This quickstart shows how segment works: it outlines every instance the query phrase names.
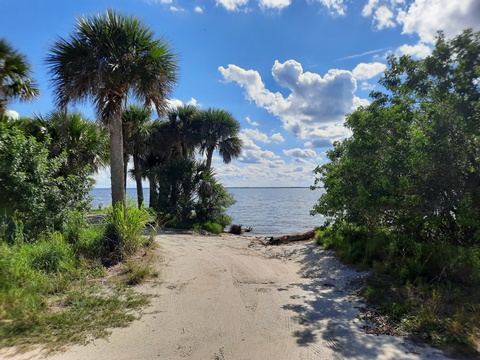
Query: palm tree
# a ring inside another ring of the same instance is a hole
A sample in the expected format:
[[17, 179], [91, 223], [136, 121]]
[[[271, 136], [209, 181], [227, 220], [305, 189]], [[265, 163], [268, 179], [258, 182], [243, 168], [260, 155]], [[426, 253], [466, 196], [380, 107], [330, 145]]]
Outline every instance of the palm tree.
[[176, 138], [181, 148], [182, 156], [185, 158], [192, 156], [196, 147], [200, 145], [199, 131], [195, 127], [195, 117], [199, 110], [194, 105], [185, 105], [168, 110], [167, 114], [166, 131], [171, 133], [172, 137]]
[[40, 94], [36, 84], [31, 78], [31, 73], [30, 66], [26, 61], [25, 57], [12, 48], [10, 46], [4, 39], [0, 39], [0, 114], [4, 114], [6, 110], [6, 105], [9, 100], [14, 99], [18, 99], [22, 101], [32, 100]]
[[98, 172], [99, 168], [106, 166], [108, 162], [108, 133], [104, 127], [98, 124], [83, 118], [79, 112], [69, 113], [62, 111], [54, 111], [44, 116], [36, 116], [33, 121], [42, 131], [37, 131], [33, 130], [37, 137], [43, 137], [48, 134], [51, 141], [49, 148], [49, 157], [56, 157], [61, 156], [66, 152], [66, 157], [59, 171], [59, 175], [65, 176], [87, 172], [92, 173]]
[[207, 168], [211, 169], [212, 158], [214, 150], [218, 150], [220, 155], [225, 163], [230, 163], [232, 159], [240, 155], [242, 147], [242, 142], [239, 137], [240, 125], [230, 112], [220, 109], [210, 108], [199, 112], [196, 118], [196, 126], [199, 130], [201, 139], [200, 152], [203, 156], [205, 154], [207, 158]]
[[138, 207], [140, 208], [144, 201], [143, 191], [141, 169], [141, 161], [146, 155], [148, 150], [147, 141], [153, 129], [150, 119], [152, 111], [141, 107], [137, 105], [133, 104], [125, 109], [122, 114], [123, 128], [124, 152], [124, 163], [125, 177], [126, 177], [128, 161], [131, 155], [133, 158], [133, 177], [136, 183]]
[[177, 80], [177, 56], [170, 50], [170, 44], [162, 39], [156, 39], [152, 30], [141, 23], [137, 17], [121, 15], [108, 9], [106, 14], [79, 18], [73, 33], [66, 38], [59, 38], [50, 48], [46, 59], [52, 79], [57, 106], [64, 108], [70, 103], [78, 103], [89, 99], [93, 101], [99, 119], [104, 123], [108, 124], [110, 132], [110, 153], [112, 204], [125, 203], [122, 126], [122, 110], [128, 95], [139, 100], [146, 109], [153, 105], [160, 114], [165, 108], [165, 99], [171, 92]]

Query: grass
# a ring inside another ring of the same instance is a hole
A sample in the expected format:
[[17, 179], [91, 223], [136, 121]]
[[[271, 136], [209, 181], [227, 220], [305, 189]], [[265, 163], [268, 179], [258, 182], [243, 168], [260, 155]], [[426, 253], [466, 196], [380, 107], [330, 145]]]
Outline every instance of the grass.
[[128, 221], [113, 223], [123, 230], [120, 246], [124, 263], [112, 268], [105, 267], [105, 259], [109, 258], [110, 244], [104, 237], [106, 226], [89, 224], [78, 214], [74, 215], [64, 233], [52, 232], [41, 235], [35, 242], [26, 243], [20, 235], [13, 243], [0, 238], [0, 347], [16, 346], [20, 350], [34, 346], [40, 346], [52, 350], [58, 350], [70, 344], [87, 342], [92, 339], [107, 337], [113, 327], [126, 326], [140, 314], [141, 308], [149, 303], [149, 296], [133, 291], [132, 286], [140, 283], [148, 278], [158, 276], [158, 272], [153, 270], [152, 265], [156, 259], [152, 251], [153, 237], [141, 236], [140, 232], [145, 229], [138, 224], [145, 219], [129, 209], [128, 213], [133, 215], [135, 231], [128, 229], [132, 223]]
[[363, 295], [369, 304], [370, 310], [361, 317], [376, 324], [378, 329], [386, 329], [387, 333], [405, 335], [428, 342], [452, 352], [469, 357], [479, 356], [480, 342], [480, 250], [476, 248], [467, 248], [445, 243], [415, 243], [410, 239], [392, 235], [385, 231], [367, 235], [362, 229], [346, 228], [336, 232], [330, 227], [319, 229], [316, 235], [317, 243], [327, 248], [335, 249], [339, 257], [345, 262], [358, 264], [370, 270], [372, 274], [363, 290]]

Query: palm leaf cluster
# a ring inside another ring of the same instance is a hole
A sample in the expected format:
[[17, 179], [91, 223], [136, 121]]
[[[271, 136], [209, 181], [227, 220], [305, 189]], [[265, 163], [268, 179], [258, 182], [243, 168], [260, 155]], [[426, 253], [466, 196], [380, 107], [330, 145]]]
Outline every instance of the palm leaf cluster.
[[39, 95], [39, 91], [36, 83], [31, 77], [31, 70], [30, 66], [26, 61], [25, 57], [12, 48], [4, 39], [0, 39], [0, 114], [4, 114], [6, 110], [6, 105], [10, 100], [17, 99], [22, 101], [31, 100]]

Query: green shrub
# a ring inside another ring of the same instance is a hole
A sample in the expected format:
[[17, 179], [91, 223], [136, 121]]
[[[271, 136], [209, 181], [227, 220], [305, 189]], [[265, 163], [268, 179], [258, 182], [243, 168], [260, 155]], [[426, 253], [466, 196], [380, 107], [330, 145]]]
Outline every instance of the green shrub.
[[208, 231], [214, 234], [218, 234], [222, 232], [224, 228], [221, 224], [216, 223], [212, 222], [207, 222], [202, 225], [202, 227], [203, 229]]
[[151, 220], [151, 214], [143, 207], [137, 208], [134, 202], [128, 198], [126, 212], [123, 204], [119, 203], [115, 207], [111, 205], [107, 212], [106, 221], [107, 225], [105, 237], [106, 244], [106, 248], [111, 254], [110, 261], [117, 261], [125, 258], [125, 257], [134, 253], [146, 242], [146, 238], [142, 238], [142, 232], [144, 232], [146, 224]]

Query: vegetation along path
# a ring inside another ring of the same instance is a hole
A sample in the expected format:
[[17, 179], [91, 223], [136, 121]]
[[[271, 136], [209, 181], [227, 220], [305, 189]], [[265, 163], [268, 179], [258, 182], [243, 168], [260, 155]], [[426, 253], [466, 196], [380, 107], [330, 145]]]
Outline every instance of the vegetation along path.
[[363, 323], [356, 318], [362, 305], [354, 293], [365, 275], [338, 262], [331, 251], [325, 250], [311, 242], [300, 242], [275, 246], [265, 246], [251, 239], [231, 235], [209, 236], [178, 234], [163, 234], [156, 237], [162, 257], [158, 266], [161, 274], [159, 280], [142, 285], [142, 290], [156, 295], [143, 315], [128, 328], [115, 329], [107, 340], [95, 340], [86, 345], [74, 346], [64, 353], [52, 355], [51, 359], [299, 359], [446, 359], [439, 351], [428, 347], [419, 347], [400, 337], [369, 335], [362, 330]]

